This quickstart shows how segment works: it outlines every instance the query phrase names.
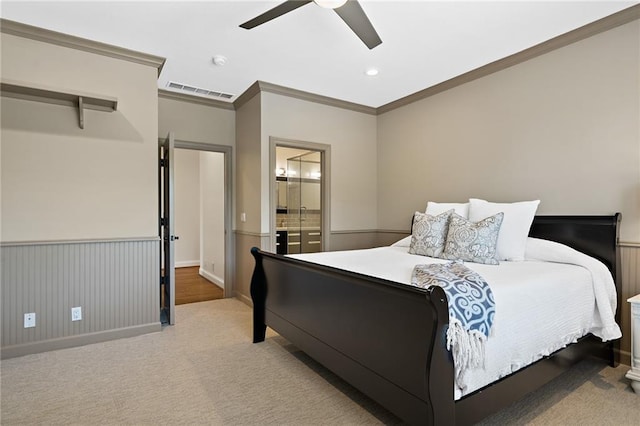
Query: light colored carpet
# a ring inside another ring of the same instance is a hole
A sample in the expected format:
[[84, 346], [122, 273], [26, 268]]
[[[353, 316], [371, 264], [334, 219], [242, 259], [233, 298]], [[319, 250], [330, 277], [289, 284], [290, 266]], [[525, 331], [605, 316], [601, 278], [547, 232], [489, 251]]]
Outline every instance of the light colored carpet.
[[[5, 425], [26, 424], [131, 424], [292, 425], [399, 424], [397, 418], [338, 378], [271, 331], [265, 343], [251, 344], [251, 309], [234, 298], [177, 306], [177, 326], [163, 328], [162, 332], [131, 338], [5, 360], [1, 363], [1, 423]], [[530, 396], [486, 420], [483, 424], [588, 425], [640, 425], [640, 397], [634, 394], [623, 375], [629, 367], [608, 368], [593, 362], [584, 362]]]

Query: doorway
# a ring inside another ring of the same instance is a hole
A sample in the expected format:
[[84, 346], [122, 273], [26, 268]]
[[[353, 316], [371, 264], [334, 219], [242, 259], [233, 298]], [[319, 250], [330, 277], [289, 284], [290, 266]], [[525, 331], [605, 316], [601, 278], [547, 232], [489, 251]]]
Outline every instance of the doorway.
[[[198, 286], [205, 285], [226, 297], [233, 296], [232, 274], [234, 266], [231, 233], [232, 147], [177, 140], [171, 132], [167, 138], [160, 141], [159, 194], [159, 233], [161, 241], [160, 302], [161, 320], [163, 324], [175, 324], [175, 305], [183, 301], [197, 301]], [[192, 288], [180, 295], [181, 290], [177, 278], [185, 278]]]
[[180, 148], [176, 148], [174, 158], [174, 198], [175, 232], [180, 238], [176, 240], [175, 255], [175, 305], [219, 299], [223, 297], [224, 279], [224, 153]]
[[329, 211], [329, 194], [330, 146], [308, 142], [271, 138], [271, 170], [275, 170], [272, 180], [271, 211], [272, 222], [271, 230], [273, 246], [272, 250], [279, 254], [309, 253], [328, 250]]

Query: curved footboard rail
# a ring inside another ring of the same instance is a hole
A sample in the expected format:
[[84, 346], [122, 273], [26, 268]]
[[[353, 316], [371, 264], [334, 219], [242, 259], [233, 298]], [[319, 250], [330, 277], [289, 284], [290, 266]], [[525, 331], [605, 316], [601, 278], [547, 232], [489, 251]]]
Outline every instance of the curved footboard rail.
[[446, 349], [446, 330], [448, 326], [447, 300], [443, 290], [437, 286], [426, 290], [342, 270], [269, 253], [253, 248], [251, 252], [256, 262], [251, 283], [251, 294], [254, 306], [254, 343], [264, 341], [267, 325], [320, 363], [410, 424], [455, 424], [454, 385], [454, 369], [451, 355]]

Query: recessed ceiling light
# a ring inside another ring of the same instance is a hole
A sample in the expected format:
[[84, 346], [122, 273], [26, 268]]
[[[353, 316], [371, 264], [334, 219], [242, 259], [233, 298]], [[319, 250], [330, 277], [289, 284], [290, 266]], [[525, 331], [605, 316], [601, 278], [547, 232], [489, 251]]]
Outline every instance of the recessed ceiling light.
[[374, 68], [370, 68], [366, 70], [365, 73], [368, 76], [374, 76], [378, 75], [379, 71], [378, 69]]

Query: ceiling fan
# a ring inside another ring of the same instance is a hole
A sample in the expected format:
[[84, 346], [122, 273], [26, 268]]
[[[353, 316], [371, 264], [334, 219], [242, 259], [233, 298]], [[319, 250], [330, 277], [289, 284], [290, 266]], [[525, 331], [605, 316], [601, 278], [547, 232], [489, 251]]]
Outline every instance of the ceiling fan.
[[370, 50], [382, 43], [380, 38], [357, 0], [288, 0], [283, 3], [252, 19], [239, 26], [246, 29], [251, 29], [312, 2], [322, 7], [334, 9], [340, 17], [365, 44]]

